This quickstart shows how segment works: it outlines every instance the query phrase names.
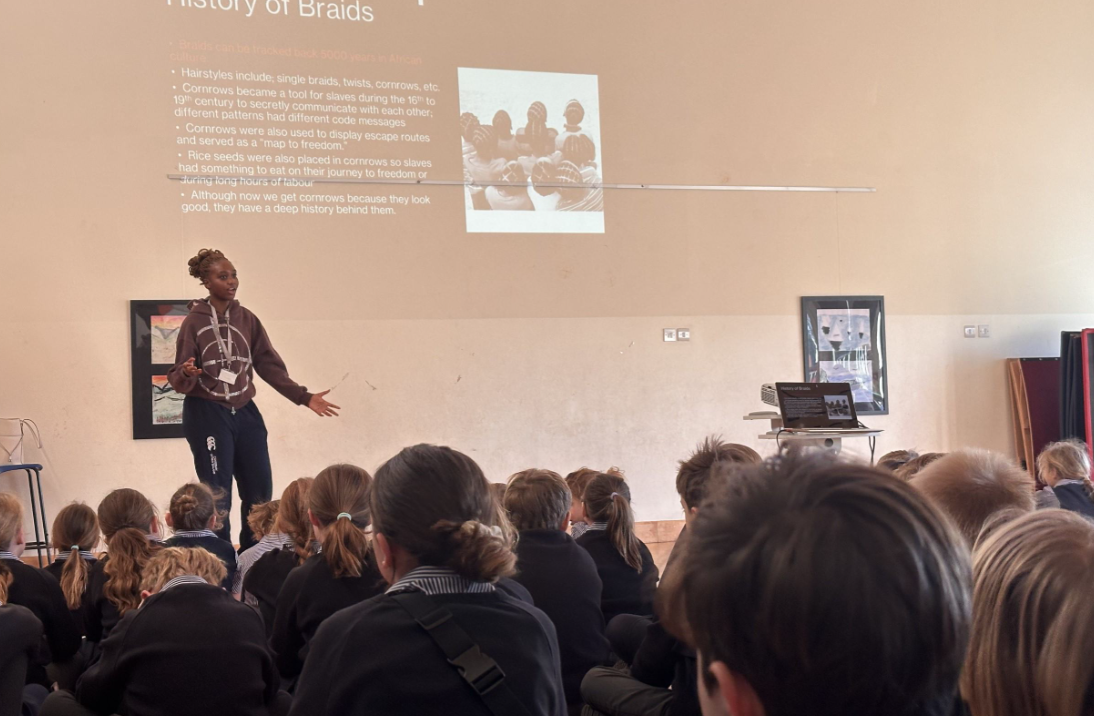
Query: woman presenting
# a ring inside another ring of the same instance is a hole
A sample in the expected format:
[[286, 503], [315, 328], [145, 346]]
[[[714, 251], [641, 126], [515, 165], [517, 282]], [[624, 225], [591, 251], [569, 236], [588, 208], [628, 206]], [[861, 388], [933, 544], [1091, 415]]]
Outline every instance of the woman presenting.
[[[232, 479], [234, 474], [241, 503], [241, 522], [244, 526], [252, 505], [272, 498], [272, 476], [265, 423], [255, 403], [254, 371], [286, 398], [299, 405], [306, 405], [319, 416], [336, 416], [338, 407], [323, 398], [330, 390], [313, 395], [293, 381], [258, 318], [236, 300], [239, 281], [235, 267], [219, 250], [203, 249], [189, 261], [189, 271], [209, 292], [208, 298], [193, 301], [178, 335], [175, 366], [167, 373], [171, 386], [185, 397], [183, 409], [183, 431], [192, 451], [199, 481], [224, 491], [225, 522], [218, 536], [229, 540]], [[254, 544], [253, 536], [244, 528], [240, 536], [241, 550]]]

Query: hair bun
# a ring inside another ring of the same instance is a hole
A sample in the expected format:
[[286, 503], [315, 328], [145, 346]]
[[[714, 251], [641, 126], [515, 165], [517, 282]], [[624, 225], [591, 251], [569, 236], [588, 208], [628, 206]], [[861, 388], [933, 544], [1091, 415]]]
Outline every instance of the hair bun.
[[485, 581], [494, 582], [513, 573], [516, 561], [511, 545], [511, 536], [500, 526], [486, 524], [477, 520], [467, 520], [461, 523], [446, 521], [437, 522], [433, 529], [447, 535], [453, 546], [452, 554], [447, 566], [453, 569], [462, 576], [475, 581]]

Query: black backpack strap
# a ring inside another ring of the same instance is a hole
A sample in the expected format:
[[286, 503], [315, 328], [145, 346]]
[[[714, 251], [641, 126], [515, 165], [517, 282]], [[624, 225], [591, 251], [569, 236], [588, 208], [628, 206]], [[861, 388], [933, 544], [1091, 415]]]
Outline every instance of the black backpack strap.
[[471, 686], [494, 716], [532, 716], [529, 711], [511, 690], [500, 667], [455, 620], [453, 614], [444, 606], [434, 601], [430, 596], [418, 591], [408, 591], [391, 595], [396, 602], [405, 609], [436, 643], [464, 680]]

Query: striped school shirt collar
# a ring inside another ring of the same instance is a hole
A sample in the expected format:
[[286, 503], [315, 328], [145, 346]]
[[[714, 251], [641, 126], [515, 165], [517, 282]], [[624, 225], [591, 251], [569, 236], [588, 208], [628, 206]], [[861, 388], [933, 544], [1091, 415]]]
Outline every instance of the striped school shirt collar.
[[10, 552], [6, 551], [0, 551], [0, 560], [20, 561], [15, 555]]
[[[96, 555], [90, 551], [80, 550], [78, 555], [82, 558], [89, 561], [97, 561]], [[54, 561], [64, 563], [68, 558], [71, 552], [65, 553], [59, 553], [59, 555]]]
[[589, 525], [588, 530], [589, 531], [597, 530], [602, 531], [607, 531], [607, 522], [594, 522]]
[[458, 594], [469, 593], [478, 594], [495, 592], [496, 587], [492, 583], [471, 580], [457, 574], [454, 570], [448, 568], [432, 566], [423, 566], [412, 570], [398, 580], [384, 593], [393, 594], [410, 591], [419, 591], [430, 596], [446, 594]]
[[176, 586], [184, 584], [209, 584], [203, 579], [195, 575], [181, 575], [170, 580], [162, 586], [159, 592], [163, 592]]
[[588, 523], [582, 522], [574, 522], [571, 526], [571, 536], [576, 539], [581, 536], [589, 530], [589, 526]]
[[181, 538], [196, 538], [215, 537], [217, 536], [212, 530], [206, 529], [201, 530], [183, 530], [175, 531], [173, 536]]

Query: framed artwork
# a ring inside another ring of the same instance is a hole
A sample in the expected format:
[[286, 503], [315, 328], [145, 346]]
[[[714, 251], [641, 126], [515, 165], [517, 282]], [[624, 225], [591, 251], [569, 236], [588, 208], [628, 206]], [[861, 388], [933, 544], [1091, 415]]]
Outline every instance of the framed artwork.
[[175, 361], [176, 341], [190, 301], [186, 300], [130, 301], [131, 356], [133, 439], [182, 438], [182, 409], [184, 396], [174, 391], [167, 380], [167, 373]]
[[884, 300], [883, 296], [811, 296], [801, 298], [804, 376], [805, 382], [822, 383], [847, 383], [851, 385], [857, 413], [861, 415], [879, 415], [889, 413]]

